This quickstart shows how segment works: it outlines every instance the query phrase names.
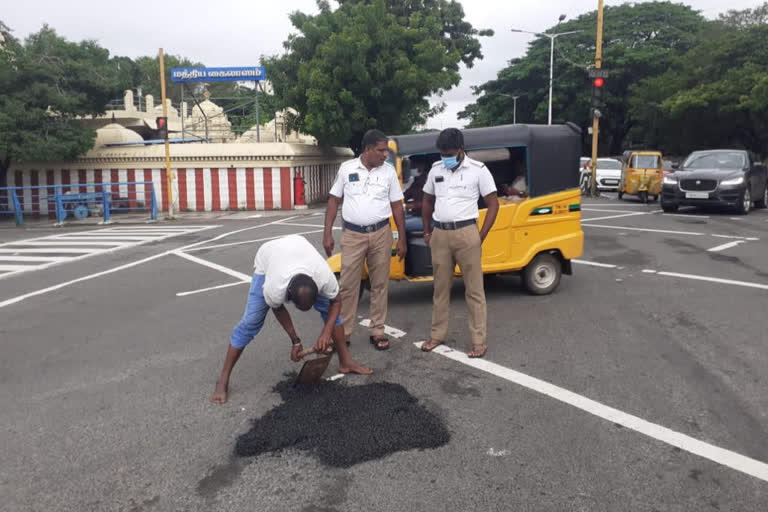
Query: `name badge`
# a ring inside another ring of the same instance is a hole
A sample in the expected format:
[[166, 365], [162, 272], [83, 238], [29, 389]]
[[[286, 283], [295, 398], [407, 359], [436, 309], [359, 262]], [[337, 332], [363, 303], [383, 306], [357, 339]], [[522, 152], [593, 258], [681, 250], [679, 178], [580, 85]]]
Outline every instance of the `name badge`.
[[438, 176], [435, 178], [435, 182], [437, 183], [441, 183], [444, 182], [444, 177], [442, 176]]
[[357, 173], [353, 173], [349, 175], [349, 182], [358, 182], [360, 181], [359, 174]]

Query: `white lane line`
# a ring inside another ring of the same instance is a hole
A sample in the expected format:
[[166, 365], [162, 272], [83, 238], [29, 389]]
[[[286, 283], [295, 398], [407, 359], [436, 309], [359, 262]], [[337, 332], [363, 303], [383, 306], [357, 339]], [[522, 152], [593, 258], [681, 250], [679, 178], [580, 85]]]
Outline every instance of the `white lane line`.
[[588, 224], [587, 225], [583, 219], [582, 223], [582, 227], [625, 230], [629, 231], [650, 232], [657, 233], [672, 234], [694, 236], [706, 236], [707, 233], [682, 231], [664, 230], [621, 226], [599, 225]]
[[620, 218], [635, 216], [649, 215], [651, 212], [636, 212], [634, 213], [627, 213], [619, 215], [608, 216], [593, 218], [582, 218], [582, 222], [588, 222], [604, 220]]
[[[178, 251], [190, 249], [204, 244], [213, 242], [238, 233], [261, 228], [272, 225], [273, 222], [263, 224], [240, 229], [220, 234], [210, 239], [190, 244], [181, 248], [167, 251], [104, 271], [88, 275], [52, 286], [31, 292], [5, 300], [0, 302], [0, 308], [6, 307], [23, 301], [29, 298], [49, 293], [77, 283], [89, 280], [116, 272], [139, 265], [160, 258]], [[219, 225], [211, 225], [200, 229], [200, 231], [215, 228], [222, 227]], [[1, 275], [0, 278], [5, 278], [15, 273]]]
[[25, 265], [6, 265], [0, 264], [0, 271], [8, 272], [23, 271], [27, 271], [36, 267], [33, 266]]
[[[384, 324], [384, 330], [386, 334], [395, 338], [399, 339], [406, 335], [407, 333], [403, 331], [393, 327]], [[360, 325], [366, 327], [370, 327], [371, 323], [370, 319], [363, 319], [360, 323]]]
[[121, 245], [120, 242], [104, 242], [82, 241], [73, 240], [71, 241], [58, 241], [50, 240], [48, 241], [20, 242], [16, 243], [18, 244], [6, 246], [6, 248], [22, 247], [27, 246], [34, 247], [49, 246], [56, 250], [56, 247], [63, 246], [117, 246]]
[[[291, 223], [283, 222], [285, 223], [280, 223], [280, 225], [290, 226], [307, 227], [312, 227], [317, 228], [324, 229], [323, 225], [308, 224], [298, 223]], [[343, 228], [334, 226], [332, 229], [335, 230], [340, 230]]]
[[[491, 374], [569, 405], [610, 422], [624, 427], [680, 449], [764, 481], [768, 481], [768, 464], [702, 441], [611, 407], [542, 380], [482, 359], [471, 359], [463, 352], [451, 349], [441, 344], [432, 351], [453, 360]], [[422, 341], [413, 344], [420, 348]]]
[[[150, 241], [157, 240], [159, 237], [147, 236], [126, 236], [114, 234], [105, 236], [94, 237], [72, 236], [67, 236], [52, 238], [51, 240], [58, 242], [60, 241], [67, 242], [71, 241], [75, 243], [100, 241], [107, 242], [111, 241], [115, 242], [126, 241], [124, 242], [145, 241]], [[45, 242], [34, 242], [34, 244], [41, 244]]]
[[655, 274], [658, 272], [655, 270], [649, 269], [645, 269], [641, 271], [644, 273], [653, 274]]
[[738, 241], [729, 242], [712, 248], [708, 249], [708, 252], [718, 252], [732, 248], [737, 246], [743, 243], [746, 243], [746, 240], [736, 240]]
[[176, 296], [179, 297], [187, 296], [205, 292], [210, 291], [222, 289], [250, 283], [250, 281], [243, 280], [237, 282], [221, 285], [200, 289], [191, 291], [176, 293]]
[[[627, 210], [602, 209], [604, 208], [588, 208], [582, 207], [581, 210], [582, 211], [605, 212], [603, 213], [618, 213], [625, 214]], [[645, 212], [637, 212], [637, 214], [640, 214]], [[654, 212], [649, 212], [652, 213], [656, 213]]]
[[598, 208], [602, 207], [613, 208], [617, 207], [628, 208], [633, 208], [635, 207], [640, 208], [644, 208], [647, 206], [642, 204], [620, 203], [612, 203], [614, 202], [608, 204], [604, 203], [596, 203], [582, 202], [582, 207], [586, 206], [587, 207], [598, 207]]
[[[231, 243], [200, 247], [184, 250], [188, 253], [190, 252], [199, 251], [217, 248], [230, 247], [234, 246], [251, 244], [282, 238], [287, 235], [283, 234], [259, 239]], [[317, 229], [319, 230], [305, 231], [306, 232], [293, 233], [291, 234], [298, 235], [302, 235], [318, 233], [323, 232], [323, 229]]]
[[574, 263], [592, 266], [604, 268], [617, 268], [617, 265], [601, 263], [596, 262], [574, 259], [570, 261]]
[[[31, 249], [23, 248], [0, 248], [0, 253], [7, 254], [44, 254], [48, 253], [55, 254], [67, 253], [80, 254], [93, 254], [95, 249], [78, 248], [56, 247], [54, 248]], [[66, 260], [73, 261], [73, 257]]]
[[758, 241], [761, 239], [754, 237], [744, 237], [728, 235], [720, 235], [714, 234], [716, 235], [711, 235], [711, 236], [719, 238], [729, 239], [733, 239], [749, 241]]
[[659, 271], [657, 275], [687, 279], [719, 283], [751, 288], [755, 288], [764, 290], [768, 290], [768, 284], [755, 283], [742, 281], [724, 279], [720, 278], [687, 274], [670, 272]]
[[297, 216], [292, 216], [282, 219], [272, 222], [272, 224], [278, 225], [286, 222], [293, 219], [299, 218], [301, 216], [295, 215]]
[[178, 251], [173, 251], [172, 253], [180, 257], [226, 274], [244, 281], [251, 281], [252, 276], [240, 272], [206, 260]]
[[663, 216], [676, 217], [680, 217], [709, 219], [710, 216], [694, 214], [678, 214], [666, 213], [662, 210], [656, 210], [650, 213], [657, 214], [662, 214]]
[[49, 262], [66, 261], [72, 258], [67, 257], [37, 256], [20, 256], [16, 255], [14, 256], [0, 256], [0, 261], [8, 261], [31, 262], [42, 262], [44, 263]]

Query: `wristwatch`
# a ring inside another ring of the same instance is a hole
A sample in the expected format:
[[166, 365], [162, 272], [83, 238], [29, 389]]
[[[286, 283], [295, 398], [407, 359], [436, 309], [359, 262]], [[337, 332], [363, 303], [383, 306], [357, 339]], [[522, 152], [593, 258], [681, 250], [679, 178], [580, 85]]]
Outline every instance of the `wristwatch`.
[[291, 340], [293, 346], [300, 345], [301, 343], [301, 339], [297, 337], [295, 340]]

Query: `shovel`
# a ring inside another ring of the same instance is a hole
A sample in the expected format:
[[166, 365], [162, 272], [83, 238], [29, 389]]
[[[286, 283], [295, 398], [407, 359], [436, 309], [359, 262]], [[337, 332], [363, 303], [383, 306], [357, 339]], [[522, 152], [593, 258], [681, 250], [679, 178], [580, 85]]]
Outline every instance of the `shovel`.
[[[320, 355], [313, 359], [306, 361], [303, 365], [294, 384], [295, 385], [299, 384], [306, 385], [315, 383], [320, 379], [330, 363], [331, 355]], [[316, 352], [315, 347], [310, 347], [299, 352], [298, 357], [301, 359]]]

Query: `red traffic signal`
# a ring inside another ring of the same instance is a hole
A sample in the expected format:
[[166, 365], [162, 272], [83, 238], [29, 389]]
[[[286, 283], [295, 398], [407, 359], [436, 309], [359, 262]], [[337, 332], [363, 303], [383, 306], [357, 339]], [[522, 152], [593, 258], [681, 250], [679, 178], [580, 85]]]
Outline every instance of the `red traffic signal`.
[[157, 134], [160, 139], [168, 139], [168, 132], [167, 117], [156, 117]]
[[593, 85], [597, 88], [601, 88], [603, 87], [605, 82], [604, 78], [600, 77], [593, 79]]

